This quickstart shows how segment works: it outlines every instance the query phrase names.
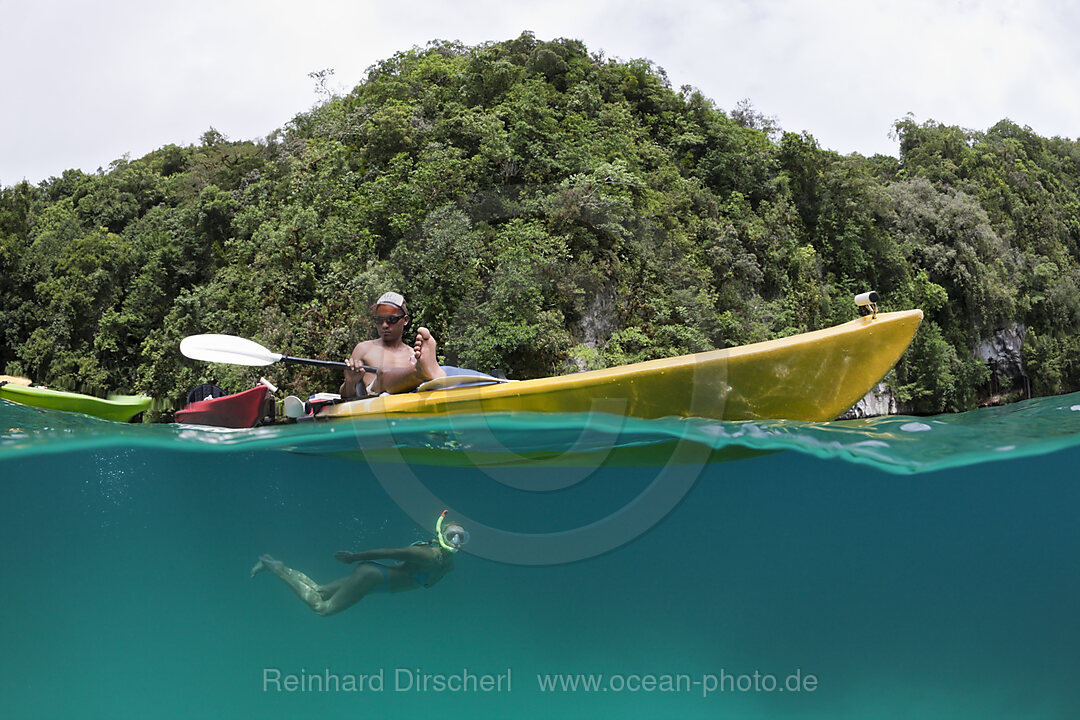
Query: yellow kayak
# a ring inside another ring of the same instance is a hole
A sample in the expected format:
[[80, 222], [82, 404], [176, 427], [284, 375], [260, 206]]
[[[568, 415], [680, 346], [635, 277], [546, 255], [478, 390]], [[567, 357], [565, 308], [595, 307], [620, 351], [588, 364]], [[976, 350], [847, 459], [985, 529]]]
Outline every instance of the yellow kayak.
[[519, 411], [534, 412], [603, 412], [646, 419], [674, 416], [708, 418], [727, 421], [774, 419], [829, 421], [840, 415], [872, 389], [896, 363], [913, 338], [923, 316], [921, 309], [866, 316], [839, 326], [755, 344], [555, 377], [472, 386], [444, 388], [368, 398], [326, 406], [317, 413], [319, 418], [369, 417], [414, 414], [476, 413]]

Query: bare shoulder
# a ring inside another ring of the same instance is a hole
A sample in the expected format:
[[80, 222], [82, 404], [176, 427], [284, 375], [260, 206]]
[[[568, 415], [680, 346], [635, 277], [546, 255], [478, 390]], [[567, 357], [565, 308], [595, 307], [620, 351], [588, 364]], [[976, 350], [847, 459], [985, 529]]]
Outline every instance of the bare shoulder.
[[367, 360], [376, 359], [371, 356], [381, 353], [378, 347], [378, 342], [375, 340], [366, 340], [357, 344], [352, 351], [352, 357], [357, 360]]

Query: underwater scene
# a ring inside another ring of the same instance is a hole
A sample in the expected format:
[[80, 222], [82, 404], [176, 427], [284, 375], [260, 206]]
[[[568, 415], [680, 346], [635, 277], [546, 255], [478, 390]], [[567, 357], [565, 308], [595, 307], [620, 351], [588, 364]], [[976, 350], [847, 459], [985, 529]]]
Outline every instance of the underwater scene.
[[[177, 425], [127, 425], [0, 401], [0, 712], [3, 718], [541, 718], [1060, 719], [1080, 717], [1080, 482], [1080, 394], [952, 415], [812, 423], [777, 421], [726, 423], [693, 419], [634, 420], [601, 414], [518, 414], [343, 420], [240, 431]], [[415, 572], [410, 552], [442, 558], [439, 572]], [[386, 563], [358, 561], [386, 548]]]

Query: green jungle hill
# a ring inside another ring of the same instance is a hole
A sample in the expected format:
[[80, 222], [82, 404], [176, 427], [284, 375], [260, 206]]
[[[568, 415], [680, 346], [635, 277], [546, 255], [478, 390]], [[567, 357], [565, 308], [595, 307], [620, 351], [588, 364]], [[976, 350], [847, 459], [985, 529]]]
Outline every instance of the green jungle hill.
[[[243, 336], [290, 355], [342, 360], [372, 330], [367, 306], [386, 289], [405, 294], [416, 325], [431, 327], [445, 362], [523, 379], [754, 342], [840, 323], [856, 317], [852, 295], [875, 288], [885, 310], [923, 308], [927, 319], [888, 381], [903, 412], [932, 413], [1080, 389], [1080, 142], [1045, 138], [1006, 119], [982, 132], [904, 117], [895, 123], [900, 159], [825, 151], [808, 133], [785, 132], [745, 101], [726, 112], [691, 87], [672, 89], [663, 70], [647, 60], [607, 60], [574, 40], [539, 41], [529, 32], [515, 39], [469, 47], [445, 41], [403, 52], [370, 68], [364, 81], [342, 98], [325, 92], [320, 103], [264, 139], [234, 142], [211, 129], [193, 146], [168, 145], [136, 160], [125, 158], [92, 175], [71, 169], [36, 186], [25, 182], [0, 189], [0, 371], [83, 392], [144, 392], [167, 402], [162, 419], [200, 382], [213, 381], [232, 392], [251, 386], [253, 370], [188, 361], [177, 350], [182, 337], [207, 331]], [[325, 369], [281, 365], [262, 370], [291, 393], [336, 390], [341, 376]], [[985, 350], [1011, 337], [1016, 347], [988, 360]], [[327, 71], [312, 74], [324, 91]]]

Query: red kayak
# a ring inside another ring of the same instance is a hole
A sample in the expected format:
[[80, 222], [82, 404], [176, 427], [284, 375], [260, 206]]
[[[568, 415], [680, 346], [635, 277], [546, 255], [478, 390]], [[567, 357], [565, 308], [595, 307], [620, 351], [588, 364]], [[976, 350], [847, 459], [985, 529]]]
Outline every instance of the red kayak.
[[267, 400], [269, 389], [264, 385], [259, 385], [251, 389], [238, 393], [205, 399], [189, 403], [184, 409], [175, 412], [175, 422], [231, 428], [252, 428], [267, 415]]

